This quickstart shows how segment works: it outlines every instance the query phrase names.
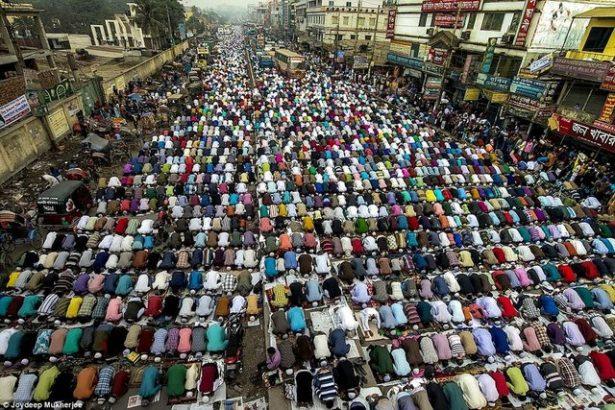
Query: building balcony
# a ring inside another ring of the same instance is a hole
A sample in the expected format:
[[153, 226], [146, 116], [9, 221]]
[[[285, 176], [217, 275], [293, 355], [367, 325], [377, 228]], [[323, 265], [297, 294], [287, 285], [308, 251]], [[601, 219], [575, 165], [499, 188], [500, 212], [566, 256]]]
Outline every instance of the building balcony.
[[566, 57], [570, 59], [581, 60], [606, 61], [611, 61], [615, 60], [615, 55], [606, 53], [589, 52], [587, 51], [572, 50], [566, 52]]

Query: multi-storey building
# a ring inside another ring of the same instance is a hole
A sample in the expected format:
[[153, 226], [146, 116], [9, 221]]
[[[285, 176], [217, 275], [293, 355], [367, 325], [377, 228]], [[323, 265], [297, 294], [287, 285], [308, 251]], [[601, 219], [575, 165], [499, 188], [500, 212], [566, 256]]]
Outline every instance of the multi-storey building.
[[583, 12], [608, 3], [600, 0], [555, 1], [550, 0], [399, 0], [395, 15], [394, 34], [387, 60], [393, 65], [404, 67], [399, 76], [406, 76], [406, 82], [414, 83], [414, 89], [435, 101], [439, 101], [439, 96], [446, 95], [447, 99], [474, 101], [488, 111], [491, 121], [497, 120], [508, 111], [514, 114], [521, 113], [516, 108], [527, 107], [527, 97], [540, 95], [540, 101], [532, 102], [532, 113], [538, 113], [538, 120], [545, 125], [558, 89], [558, 84], [548, 79], [541, 84], [535, 83], [536, 90], [520, 94], [517, 90], [526, 90], [532, 75], [521, 69], [540, 61], [542, 57], [577, 45], [581, 39], [585, 25], [574, 17]]
[[389, 44], [387, 36], [387, 21], [389, 9], [388, 2], [380, 0], [299, 0], [294, 6], [297, 35], [298, 41], [307, 47], [335, 54], [338, 59], [348, 56], [360, 55], [377, 64], [381, 64], [385, 62]]

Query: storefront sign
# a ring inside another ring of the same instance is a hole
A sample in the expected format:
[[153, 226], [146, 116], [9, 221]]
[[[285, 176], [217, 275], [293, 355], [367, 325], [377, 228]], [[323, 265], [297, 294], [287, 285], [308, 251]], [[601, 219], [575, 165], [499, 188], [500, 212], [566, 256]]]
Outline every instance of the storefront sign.
[[489, 73], [494, 56], [497, 43], [497, 38], [490, 38], [484, 55], [482, 64], [481, 69], [481, 73]]
[[603, 82], [610, 68], [611, 62], [601, 61], [578, 60], [559, 57], [554, 60], [550, 73], [557, 75], [595, 82]]
[[603, 81], [602, 80], [601, 88], [608, 91], [615, 92], [615, 64], [612, 64], [606, 74]]
[[534, 99], [515, 94], [511, 94], [508, 100], [508, 104], [517, 108], [522, 109], [529, 111], [533, 111], [537, 110], [543, 106], [540, 102]]
[[394, 38], [395, 28], [397, 10], [393, 8], [388, 11], [387, 27], [386, 32], [386, 39], [390, 39]]
[[486, 99], [487, 99], [491, 102], [497, 104], [502, 104], [506, 102], [508, 98], [508, 94], [504, 93], [496, 92], [488, 90], [482, 90], [482, 92]]
[[31, 110], [25, 95], [22, 95], [17, 98], [4, 105], [0, 106], [0, 129], [5, 127], [29, 115]]
[[460, 77], [460, 81], [462, 84], [466, 84], [469, 76], [473, 61], [474, 55], [468, 54], [464, 63], [464, 66]]
[[600, 115], [598, 121], [608, 124], [613, 124], [613, 115], [615, 111], [615, 93], [609, 93], [604, 104]]
[[480, 7], [480, 0], [427, 0], [422, 3], [421, 11], [426, 13], [433, 12], [447, 12], [460, 10], [461, 11], [478, 11]]
[[54, 137], [57, 138], [61, 136], [70, 131], [69, 125], [64, 114], [64, 111], [61, 107], [55, 111], [47, 116], [48, 125]]
[[464, 97], [464, 101], [475, 101], [479, 99], [480, 95], [480, 89], [478, 88], [468, 88], [465, 90]]
[[553, 63], [553, 54], [547, 54], [539, 59], [534, 61], [528, 66], [528, 70], [533, 74], [539, 74], [547, 70], [552, 67]]
[[426, 78], [425, 87], [423, 94], [423, 99], [431, 100], [438, 99], [441, 91], [442, 83], [442, 79], [439, 77], [433, 77], [431, 76]]
[[444, 66], [435, 64], [427, 61], [424, 64], [424, 71], [425, 71], [431, 74], [442, 76], [444, 73]]
[[515, 45], [520, 47], [524, 46], [532, 19], [536, 8], [537, 0], [527, 0], [524, 12], [518, 32], [515, 41]]
[[552, 99], [557, 86], [557, 82], [547, 82], [538, 80], [516, 77], [511, 81], [510, 92], [532, 98], [536, 100], [543, 100], [548, 101]]
[[494, 76], [482, 73], [479, 73], [476, 80], [476, 84], [480, 85], [486, 88], [496, 91], [507, 92], [509, 91], [512, 80], [508, 78]]
[[463, 26], [464, 17], [461, 13], [457, 19], [457, 13], [434, 13], [434, 26], [438, 27], [447, 28], [458, 28]]
[[550, 128], [557, 130], [560, 134], [572, 137], [579, 141], [598, 149], [601, 149], [611, 153], [615, 153], [615, 134], [587, 125], [575, 121], [554, 113], [550, 120]]
[[422, 78], [422, 72], [414, 69], [409, 68], [405, 68], [404, 71], [404, 75], [407, 75], [416, 78]]
[[444, 66], [448, 57], [448, 50], [439, 48], [433, 48], [433, 47], [429, 49], [427, 61], [439, 66]]
[[353, 68], [354, 70], [363, 69], [368, 69], [369, 67], [369, 62], [367, 56], [359, 55], [355, 55], [354, 58], [353, 64]]
[[423, 61], [415, 58], [400, 55], [396, 53], [389, 52], [387, 55], [387, 62], [400, 65], [402, 66], [419, 70], [422, 70], [423, 66]]

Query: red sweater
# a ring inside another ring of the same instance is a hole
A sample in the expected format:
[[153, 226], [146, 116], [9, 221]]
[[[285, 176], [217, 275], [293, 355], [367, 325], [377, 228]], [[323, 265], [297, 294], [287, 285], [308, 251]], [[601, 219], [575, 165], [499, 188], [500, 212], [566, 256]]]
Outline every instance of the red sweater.
[[611, 361], [608, 355], [606, 354], [594, 351], [589, 355], [592, 360], [597, 371], [600, 377], [603, 381], [615, 379], [615, 370]]

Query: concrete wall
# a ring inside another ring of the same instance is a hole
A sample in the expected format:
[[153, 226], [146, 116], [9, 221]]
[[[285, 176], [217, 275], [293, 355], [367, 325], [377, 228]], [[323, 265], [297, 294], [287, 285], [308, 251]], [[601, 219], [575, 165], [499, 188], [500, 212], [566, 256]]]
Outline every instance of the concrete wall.
[[[72, 131], [72, 126], [77, 120], [76, 115], [83, 107], [82, 96], [78, 93], [48, 106], [48, 114], [45, 119], [52, 134], [51, 138], [45, 129], [42, 118], [30, 117], [0, 131], [0, 184], [5, 182], [50, 149], [51, 145], [50, 138], [60, 142]], [[179, 54], [188, 48], [188, 42], [183, 42], [128, 70], [116, 77], [105, 81], [103, 85], [106, 95], [111, 94], [113, 85], [122, 90], [128, 81], [135, 77], [144, 78], [155, 73], [166, 63], [174, 60], [175, 56]]]
[[113, 89], [114, 85], [118, 90], [123, 90], [130, 81], [137, 78], [143, 79], [151, 75], [160, 70], [163, 65], [174, 60], [174, 58], [188, 48], [188, 42], [182, 42], [174, 47], [166, 50], [147, 60], [133, 67], [114, 78], [109, 79], [103, 82], [103, 88], [107, 97], [113, 93]]

